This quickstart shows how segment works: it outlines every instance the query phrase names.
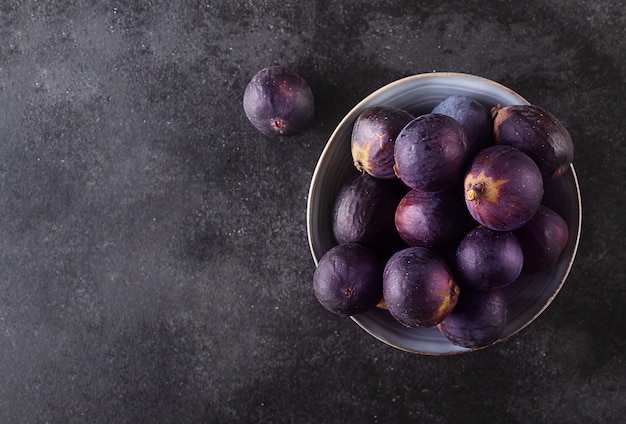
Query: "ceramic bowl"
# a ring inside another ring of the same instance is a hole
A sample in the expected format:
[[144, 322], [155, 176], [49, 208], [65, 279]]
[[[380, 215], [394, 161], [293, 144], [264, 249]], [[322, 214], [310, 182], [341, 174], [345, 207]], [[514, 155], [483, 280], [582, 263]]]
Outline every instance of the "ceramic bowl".
[[[378, 105], [389, 105], [408, 110], [416, 116], [430, 112], [437, 103], [450, 95], [459, 94], [473, 97], [490, 108], [496, 105], [529, 104], [523, 97], [499, 83], [477, 76], [455, 73], [432, 73], [411, 76], [393, 82], [379, 89], [362, 100], [343, 118], [330, 137], [321, 155], [314, 171], [310, 187], [307, 206], [307, 227], [310, 249], [316, 265], [325, 252], [336, 244], [332, 231], [331, 220], [333, 205], [341, 186], [357, 172], [352, 164], [350, 145], [351, 130], [356, 119], [364, 109]], [[550, 269], [544, 272], [520, 277], [519, 281], [506, 288], [508, 303], [508, 321], [503, 335], [495, 344], [509, 338], [533, 322], [550, 304], [563, 286], [574, 261], [581, 231], [582, 211], [579, 187], [574, 167], [572, 165], [567, 173], [545, 185], [544, 203], [559, 213], [569, 225], [569, 240], [557, 263]], [[375, 338], [398, 349], [426, 355], [449, 355], [477, 350], [455, 346], [444, 337], [436, 327], [421, 329], [409, 328], [399, 324], [385, 309], [375, 309], [352, 317], [353, 321]]]

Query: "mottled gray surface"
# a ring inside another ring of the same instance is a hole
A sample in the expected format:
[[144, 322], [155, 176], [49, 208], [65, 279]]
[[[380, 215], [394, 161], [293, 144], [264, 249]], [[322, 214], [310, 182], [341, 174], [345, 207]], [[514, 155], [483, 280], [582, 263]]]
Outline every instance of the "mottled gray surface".
[[[144, 1], [138, 2], [3, 0], [0, 4], [0, 423], [320, 422], [618, 423], [626, 414], [625, 334], [626, 254], [623, 247], [626, 134], [624, 114], [626, 8], [623, 1], [376, 1]], [[464, 71], [496, 80], [552, 111], [568, 126], [577, 146], [575, 163], [583, 193], [584, 225], [578, 257], [567, 284], [547, 312], [514, 339], [481, 352], [458, 357], [423, 357], [397, 351], [373, 339], [350, 321], [324, 311], [311, 294], [313, 266], [306, 239], [305, 212], [309, 180], [324, 143], [343, 115], [366, 94], [400, 77], [431, 71]], [[271, 64], [289, 65], [309, 81], [318, 102], [316, 121], [309, 131], [288, 139], [265, 139], [246, 121], [240, 102], [246, 82], [258, 69]]]

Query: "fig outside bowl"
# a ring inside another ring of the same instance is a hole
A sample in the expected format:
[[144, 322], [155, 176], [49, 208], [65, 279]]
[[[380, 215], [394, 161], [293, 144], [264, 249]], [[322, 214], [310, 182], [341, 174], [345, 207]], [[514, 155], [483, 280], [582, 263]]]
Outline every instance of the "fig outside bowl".
[[[307, 228], [310, 250], [316, 265], [325, 252], [337, 244], [333, 236], [331, 220], [334, 201], [342, 185], [357, 173], [352, 163], [350, 144], [352, 127], [359, 114], [367, 108], [379, 105], [395, 106], [409, 111], [416, 116], [430, 112], [435, 105], [450, 95], [459, 94], [473, 97], [490, 108], [496, 105], [529, 104], [523, 97], [499, 83], [473, 75], [457, 73], [431, 73], [410, 76], [391, 83], [377, 90], [358, 103], [340, 122], [330, 137], [319, 159], [313, 174], [307, 202]], [[508, 311], [508, 321], [503, 335], [495, 344], [510, 338], [533, 322], [549, 306], [563, 286], [574, 261], [579, 241], [582, 221], [582, 207], [578, 181], [573, 165], [564, 175], [546, 183], [543, 203], [557, 212], [565, 219], [569, 228], [568, 242], [557, 263], [550, 269], [540, 273], [521, 276], [519, 280], [506, 288]], [[372, 336], [384, 343], [401, 350], [423, 355], [449, 355], [471, 352], [485, 347], [468, 349], [454, 345], [443, 336], [436, 327], [420, 329], [406, 327], [395, 321], [387, 310], [375, 308], [367, 312], [351, 317], [354, 322]]]

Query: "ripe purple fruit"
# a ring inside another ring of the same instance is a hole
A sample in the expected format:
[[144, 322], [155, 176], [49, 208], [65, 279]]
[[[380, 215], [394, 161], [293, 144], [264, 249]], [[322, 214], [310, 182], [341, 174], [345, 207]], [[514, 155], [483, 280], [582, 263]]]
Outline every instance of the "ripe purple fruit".
[[455, 120], [447, 115], [437, 114], [427, 114], [418, 117], [407, 124], [398, 135], [395, 146], [395, 162], [394, 169], [398, 177], [410, 188], [425, 191], [434, 192], [447, 190], [459, 182], [462, 178], [467, 158], [467, 143], [461, 125]]
[[527, 273], [539, 272], [549, 268], [556, 262], [567, 243], [569, 235], [569, 231], [568, 226], [564, 219], [553, 210], [545, 206], [541, 205], [536, 213], [530, 221], [520, 228], [513, 232], [518, 238], [524, 253], [524, 264], [522, 272]]
[[463, 288], [456, 306], [449, 316], [444, 319], [438, 326], [441, 333], [454, 344], [462, 347], [471, 348], [485, 347], [497, 341], [503, 334], [507, 319], [507, 304], [505, 295], [502, 290], [480, 291]]
[[393, 170], [394, 160], [394, 149], [396, 138], [404, 126], [415, 117], [409, 113], [396, 107], [383, 106], [376, 106], [364, 110], [359, 116], [354, 124], [351, 139], [351, 151], [355, 167], [360, 172], [366, 172], [375, 177], [385, 179], [397, 178]]
[[327, 309], [337, 314], [350, 316], [365, 312], [376, 306], [382, 297], [382, 274], [383, 266], [376, 254], [361, 245], [354, 243], [335, 246], [322, 256], [314, 273], [313, 280], [314, 293], [319, 302]]
[[384, 269], [383, 278], [383, 297], [389, 311], [394, 318], [403, 325], [410, 327], [431, 327], [442, 321], [455, 307], [459, 292], [459, 288], [453, 278], [450, 270], [444, 260], [431, 250], [420, 247], [409, 247], [395, 253], [388, 261]]
[[471, 214], [478, 222], [491, 229], [502, 231], [509, 231], [520, 227], [530, 220], [537, 210], [542, 200], [543, 194], [543, 178], [535, 162], [527, 155], [514, 147], [502, 145], [485, 148], [476, 155], [464, 179], [465, 200], [467, 207]]
[[551, 113], [536, 105], [513, 105], [504, 107], [495, 107], [492, 111], [494, 118], [494, 135], [495, 143], [513, 146], [529, 155], [537, 164], [544, 178], [549, 179], [562, 175], [569, 167], [574, 158], [574, 146], [570, 134], [562, 123]]
[[310, 126], [314, 117], [314, 99], [311, 89], [304, 79], [289, 69], [279, 66], [272, 66], [261, 70], [252, 78], [246, 87], [243, 98], [243, 105], [246, 116], [259, 131], [268, 136], [288, 136], [301, 132]]
[[492, 144], [493, 138], [493, 120], [489, 109], [484, 105], [475, 99], [464, 95], [453, 95], [446, 98], [433, 108], [432, 113], [438, 113], [450, 116], [456, 120], [463, 128], [466, 138], [470, 157], [474, 155], [479, 151]]
[[377, 249], [395, 246], [401, 241], [396, 230], [394, 220], [396, 207], [402, 196], [401, 183], [396, 180], [384, 180], [375, 178], [364, 172], [352, 178], [342, 187], [335, 201], [332, 221], [333, 233], [337, 242], [342, 243], [358, 242], [368, 247]]
[[411, 190], [400, 200], [395, 213], [395, 224], [400, 237], [410, 246], [419, 246], [431, 248], [449, 248], [455, 246], [475, 222], [469, 214], [459, 191], [452, 189], [441, 192], [424, 192], [417, 190]]
[[463, 285], [479, 290], [491, 290], [507, 286], [514, 282], [520, 274], [524, 263], [524, 257], [521, 245], [515, 235], [509, 231], [496, 231], [483, 226], [479, 226], [467, 234], [458, 246], [456, 254], [456, 264], [459, 280]]

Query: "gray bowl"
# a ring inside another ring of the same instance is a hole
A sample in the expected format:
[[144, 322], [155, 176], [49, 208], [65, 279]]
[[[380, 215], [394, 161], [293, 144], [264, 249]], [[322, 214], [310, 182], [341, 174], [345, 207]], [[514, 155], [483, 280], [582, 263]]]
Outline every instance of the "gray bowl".
[[[410, 76], [388, 84], [368, 96], [355, 106], [342, 120], [332, 134], [319, 159], [311, 181], [307, 207], [307, 227], [310, 249], [316, 265], [324, 253], [336, 244], [332, 231], [331, 220], [333, 205], [341, 186], [357, 172], [352, 164], [350, 145], [351, 130], [356, 119], [364, 109], [378, 105], [390, 105], [410, 111], [417, 116], [431, 111], [436, 104], [450, 95], [457, 94], [470, 96], [485, 104], [489, 108], [495, 105], [529, 104], [524, 98], [511, 90], [493, 81], [472, 75], [455, 73], [434, 73]], [[579, 241], [582, 219], [582, 208], [579, 187], [574, 167], [570, 166], [569, 172], [545, 185], [544, 203], [559, 213], [569, 225], [569, 240], [557, 263], [550, 269], [542, 273], [521, 276], [519, 281], [506, 288], [508, 303], [508, 320], [503, 336], [497, 343], [510, 337], [529, 325], [548, 307], [564, 284], [574, 261]], [[455, 346], [442, 335], [436, 327], [422, 329], [408, 328], [396, 322], [386, 310], [376, 308], [368, 312], [352, 317], [353, 321], [372, 336], [393, 347], [410, 352], [429, 355], [449, 355], [477, 350]]]

